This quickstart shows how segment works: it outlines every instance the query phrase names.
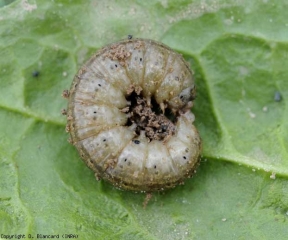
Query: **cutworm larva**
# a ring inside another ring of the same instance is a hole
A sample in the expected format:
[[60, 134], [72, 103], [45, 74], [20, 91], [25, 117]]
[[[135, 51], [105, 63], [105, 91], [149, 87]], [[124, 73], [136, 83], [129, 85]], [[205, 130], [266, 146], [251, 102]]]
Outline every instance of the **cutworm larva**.
[[94, 171], [97, 178], [107, 180], [117, 187], [128, 190], [149, 192], [171, 188], [181, 183], [193, 174], [198, 164], [201, 150], [201, 139], [193, 124], [194, 116], [191, 111], [192, 103], [195, 97], [195, 87], [192, 72], [183, 57], [162, 43], [146, 39], [134, 39], [130, 38], [104, 47], [97, 51], [81, 68], [76, 75], [69, 91], [65, 90], [62, 95], [69, 100], [67, 111], [63, 111], [67, 117], [66, 131], [70, 133], [69, 141], [77, 148], [81, 157], [90, 168]]

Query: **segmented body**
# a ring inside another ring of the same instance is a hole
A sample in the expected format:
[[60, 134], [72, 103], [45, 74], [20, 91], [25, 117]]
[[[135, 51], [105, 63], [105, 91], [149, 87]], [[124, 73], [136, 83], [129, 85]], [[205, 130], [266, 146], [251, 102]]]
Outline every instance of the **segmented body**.
[[194, 116], [191, 111], [192, 103], [195, 93], [195, 86], [191, 70], [181, 55], [175, 52], [168, 47], [152, 40], [140, 39], [128, 39], [104, 47], [95, 53], [75, 76], [69, 93], [63, 92], [69, 100], [67, 112], [67, 124], [66, 129], [71, 135], [70, 142], [75, 145], [84, 161], [95, 173], [98, 178], [107, 180], [119, 188], [137, 191], [152, 191], [161, 190], [173, 187], [182, 182], [193, 174], [198, 163], [201, 149], [201, 142], [199, 134], [193, 124]]

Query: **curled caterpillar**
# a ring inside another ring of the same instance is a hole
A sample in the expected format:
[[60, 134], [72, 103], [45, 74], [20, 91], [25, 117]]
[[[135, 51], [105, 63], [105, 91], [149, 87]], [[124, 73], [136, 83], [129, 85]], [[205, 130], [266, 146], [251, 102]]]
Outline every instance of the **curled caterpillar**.
[[86, 164], [94, 171], [97, 178], [107, 180], [117, 187], [128, 190], [149, 192], [167, 189], [182, 183], [185, 179], [193, 174], [198, 164], [201, 150], [201, 139], [193, 123], [195, 117], [191, 111], [192, 103], [195, 97], [195, 87], [192, 73], [188, 65], [182, 56], [163, 44], [152, 40], [127, 38], [129, 39], [108, 45], [99, 50], [83, 65], [76, 75], [69, 91], [65, 90], [63, 94], [69, 101], [67, 110], [62, 112], [67, 116], [66, 131], [70, 133], [70, 142], [75, 145]]

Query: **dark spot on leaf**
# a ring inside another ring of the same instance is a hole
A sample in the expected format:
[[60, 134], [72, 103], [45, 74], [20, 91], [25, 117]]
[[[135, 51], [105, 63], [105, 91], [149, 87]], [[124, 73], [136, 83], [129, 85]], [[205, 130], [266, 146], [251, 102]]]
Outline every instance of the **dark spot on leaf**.
[[282, 100], [282, 97], [280, 92], [278, 91], [277, 90], [274, 94], [274, 101], [279, 102]]
[[33, 71], [32, 76], [34, 77], [38, 77], [40, 74], [40, 72], [38, 71]]

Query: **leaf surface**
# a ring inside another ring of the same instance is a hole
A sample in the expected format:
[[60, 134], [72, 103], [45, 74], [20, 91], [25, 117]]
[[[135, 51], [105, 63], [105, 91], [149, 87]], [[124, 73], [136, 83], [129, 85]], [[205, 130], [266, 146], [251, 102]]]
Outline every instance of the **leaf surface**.
[[[288, 90], [288, 39], [287, 4], [286, 0], [268, 1], [228, 0], [206, 1], [195, 0], [109, 1], [61, 1], [27, 0], [9, 1], [1, 0], [0, 5], [0, 218], [0, 233], [5, 235], [18, 234], [30, 234], [36, 238], [38, 234], [78, 234], [80, 239], [286, 239], [288, 232], [288, 112], [287, 108]], [[60, 113], [67, 103], [61, 97], [62, 89], [68, 89], [77, 70], [95, 50], [106, 44], [126, 38], [128, 34], [161, 41], [183, 54], [195, 73], [198, 94], [193, 108], [196, 118], [195, 124], [199, 130], [204, 146], [201, 164], [195, 176], [173, 190], [154, 194], [147, 207], [143, 209], [144, 194], [121, 191], [104, 182], [96, 182], [93, 174], [80, 159], [76, 150], [67, 141], [65, 130], [65, 120]]]

